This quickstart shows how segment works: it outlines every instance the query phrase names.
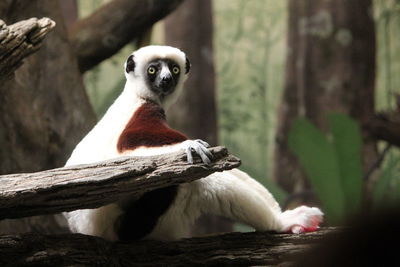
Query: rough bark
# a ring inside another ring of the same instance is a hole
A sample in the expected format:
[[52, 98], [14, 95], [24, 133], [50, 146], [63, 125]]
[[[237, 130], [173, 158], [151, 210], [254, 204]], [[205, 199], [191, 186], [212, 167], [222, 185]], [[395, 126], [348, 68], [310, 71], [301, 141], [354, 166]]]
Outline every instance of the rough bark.
[[[165, 20], [165, 44], [178, 47], [186, 53], [192, 65], [191, 72], [188, 79], [185, 83], [184, 89], [180, 94], [176, 101], [170, 105], [167, 113], [169, 123], [175, 128], [180, 130], [190, 137], [203, 139], [213, 145], [217, 145], [217, 121], [215, 89], [215, 77], [213, 43], [213, 25], [212, 4], [210, 0], [186, 0], [182, 5]], [[207, 216], [201, 218], [194, 228], [197, 235], [215, 232], [224, 232], [232, 230], [232, 223], [229, 221], [216, 216]]]
[[10, 24], [25, 18], [35, 16], [48, 16], [58, 24], [44, 41], [41, 49], [26, 59], [25, 63], [15, 72], [15, 77], [0, 85], [0, 143], [3, 147], [0, 151], [0, 174], [26, 171], [30, 172], [62, 166], [75, 145], [92, 126], [95, 121], [95, 117], [87, 98], [75, 58], [70, 47], [58, 2], [49, 0], [43, 1], [35, 0], [31, 1], [15, 0], [1, 17]]
[[153, 24], [167, 15], [177, 7], [183, 0], [114, 0], [104, 5], [87, 18], [79, 20], [71, 27], [70, 34], [71, 42], [78, 60], [79, 67], [82, 72], [86, 71], [95, 66], [103, 60], [113, 55], [126, 44], [147, 31]]
[[36, 19], [38, 18], [31, 18], [31, 19], [18, 22], [9, 26], [6, 25], [4, 21], [0, 20], [0, 83], [3, 82], [12, 75], [17, 68], [22, 65], [24, 58], [37, 51], [41, 47], [44, 37], [55, 27], [55, 22], [48, 18]]
[[2, 266], [9, 264], [21, 266], [146, 266], [244, 266], [289, 264], [299, 254], [320, 243], [325, 235], [337, 231], [331, 228], [326, 228], [316, 232], [299, 235], [283, 234], [275, 234], [263, 232], [241, 233], [232, 233], [214, 236], [186, 239], [172, 242], [150, 241], [140, 241], [128, 244], [120, 243], [112, 243], [96, 237], [77, 234], [50, 236], [35, 234], [29, 234], [14, 236], [0, 236], [0, 262]]
[[240, 166], [240, 160], [227, 152], [226, 148], [220, 147], [210, 148], [214, 156], [213, 162], [209, 165], [203, 164], [199, 158], [196, 164], [187, 164], [186, 153], [180, 152], [152, 157], [126, 157], [94, 164], [73, 166], [33, 173], [4, 175], [0, 177], [0, 219], [9, 218], [14, 218], [68, 211], [85, 208], [94, 208], [114, 202], [126, 196], [133, 197], [155, 189], [177, 184], [189, 182], [206, 176], [216, 171], [228, 170]]
[[[289, 5], [289, 16], [288, 51], [286, 73], [286, 81], [281, 108], [278, 121], [277, 142], [275, 153], [275, 178], [281, 186], [289, 192], [299, 192], [308, 187], [301, 169], [296, 159], [289, 150], [287, 143], [288, 132], [293, 121], [300, 116], [305, 116], [323, 130], [327, 130], [326, 114], [333, 111], [347, 113], [356, 119], [363, 125], [374, 115], [375, 45], [375, 34], [371, 0], [356, 0], [352, 1], [340, 0], [336, 1], [290, 0]], [[376, 159], [376, 149], [375, 142], [365, 130], [363, 153], [364, 159], [364, 170], [368, 169]]]
[[[46, 0], [5, 0], [0, 2], [0, 17], [9, 25], [33, 17], [48, 17], [56, 22], [56, 26], [50, 34], [43, 40], [41, 49], [27, 58], [22, 66], [15, 71], [15, 76], [0, 84], [0, 174], [24, 172], [32, 172], [62, 166], [77, 143], [92, 127], [95, 121], [95, 117], [86, 95], [77, 62], [69, 43], [58, 1]], [[44, 217], [26, 218], [22, 220], [5, 220], [0, 222], [0, 233], [8, 233], [23, 231], [33, 231], [38, 229], [48, 232], [58, 231], [59, 227], [54, 222], [54, 217]]]

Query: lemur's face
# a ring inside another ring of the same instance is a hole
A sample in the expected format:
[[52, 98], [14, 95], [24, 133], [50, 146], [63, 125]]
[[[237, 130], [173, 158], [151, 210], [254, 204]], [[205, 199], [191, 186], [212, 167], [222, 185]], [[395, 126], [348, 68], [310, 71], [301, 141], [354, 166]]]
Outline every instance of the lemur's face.
[[179, 49], [167, 46], [148, 46], [139, 49], [129, 56], [125, 64], [125, 75], [127, 79], [128, 90], [132, 90], [140, 98], [154, 101], [162, 103], [170, 102], [174, 99], [168, 96], [174, 93], [175, 96], [182, 88], [182, 86], [188, 75], [191, 65], [186, 55]]
[[148, 86], [154, 93], [158, 95], [161, 99], [170, 94], [174, 91], [179, 80], [181, 74], [181, 70], [178, 64], [174, 61], [170, 59], [157, 59], [148, 63], [147, 68], [145, 68], [145, 72], [143, 76], [146, 77], [146, 81]]

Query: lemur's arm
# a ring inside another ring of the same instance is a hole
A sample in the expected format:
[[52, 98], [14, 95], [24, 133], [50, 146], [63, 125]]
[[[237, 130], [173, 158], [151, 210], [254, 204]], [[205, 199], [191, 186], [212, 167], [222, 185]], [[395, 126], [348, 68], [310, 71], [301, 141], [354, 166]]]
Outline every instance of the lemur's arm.
[[187, 158], [188, 163], [193, 164], [193, 153], [195, 153], [200, 156], [200, 157], [205, 164], [210, 164], [213, 158], [212, 154], [208, 148], [210, 147], [208, 143], [199, 139], [194, 140], [186, 140], [177, 144], [160, 146], [158, 147], [139, 147], [134, 150], [128, 150], [124, 151], [121, 155], [128, 156], [150, 156], [159, 155], [163, 154], [176, 152], [182, 150], [186, 152]]

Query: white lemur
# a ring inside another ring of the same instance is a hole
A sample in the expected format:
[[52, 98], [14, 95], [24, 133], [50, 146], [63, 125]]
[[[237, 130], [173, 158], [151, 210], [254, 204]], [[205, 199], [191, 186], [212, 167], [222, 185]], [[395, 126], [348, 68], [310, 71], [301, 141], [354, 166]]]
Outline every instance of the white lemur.
[[[295, 209], [282, 212], [278, 204], [268, 190], [245, 173], [237, 169], [212, 174], [202, 179], [176, 186], [171, 186], [146, 193], [137, 198], [127, 199], [95, 209], [76, 210], [65, 214], [71, 231], [98, 236], [111, 240], [120, 240], [127, 241], [146, 238], [164, 240], [173, 240], [188, 236], [193, 223], [203, 213], [221, 215], [249, 225], [258, 230], [274, 230], [280, 232], [300, 233], [317, 229], [323, 215], [319, 208], [302, 206]], [[166, 46], [148, 46], [138, 50], [129, 56], [125, 64], [126, 85], [123, 91], [96, 126], [92, 129], [76, 147], [66, 165], [90, 163], [122, 156], [147, 156], [173, 152], [183, 149], [187, 152], [189, 165], [192, 161], [192, 152], [197, 152], [205, 163], [209, 163], [212, 156], [208, 150], [208, 144], [201, 140], [187, 140], [185, 135], [168, 127], [163, 109], [161, 105], [166, 97], [181, 89], [190, 69], [190, 64], [185, 54], [179, 49]]]

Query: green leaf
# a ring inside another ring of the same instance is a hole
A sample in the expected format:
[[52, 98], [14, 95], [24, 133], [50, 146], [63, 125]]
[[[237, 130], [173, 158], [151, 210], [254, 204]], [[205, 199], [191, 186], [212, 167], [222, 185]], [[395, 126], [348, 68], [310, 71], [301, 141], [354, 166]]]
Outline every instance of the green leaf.
[[384, 208], [394, 203], [390, 203], [393, 198], [392, 196], [393, 194], [397, 195], [400, 194], [400, 191], [394, 190], [392, 189], [392, 185], [394, 181], [399, 179], [398, 167], [399, 157], [389, 157], [389, 159], [385, 166], [379, 179], [376, 183], [374, 187], [373, 194], [373, 205], [374, 209]]
[[333, 224], [338, 223], [344, 218], [345, 210], [345, 201], [340, 182], [340, 171], [336, 156], [335, 150], [333, 146], [326, 138], [321, 131], [305, 119], [297, 119], [294, 123], [290, 132], [288, 140], [289, 146], [299, 159], [306, 173], [313, 188], [318, 195], [320, 199], [328, 220]]
[[334, 113], [328, 115], [328, 119], [333, 139], [333, 143], [335, 150], [338, 163], [340, 170], [341, 186], [344, 193], [346, 209], [347, 209], [348, 215], [354, 215], [360, 211], [362, 198], [363, 184], [362, 176], [363, 177], [361, 153], [362, 151], [362, 139], [359, 127], [356, 121], [344, 114]]

